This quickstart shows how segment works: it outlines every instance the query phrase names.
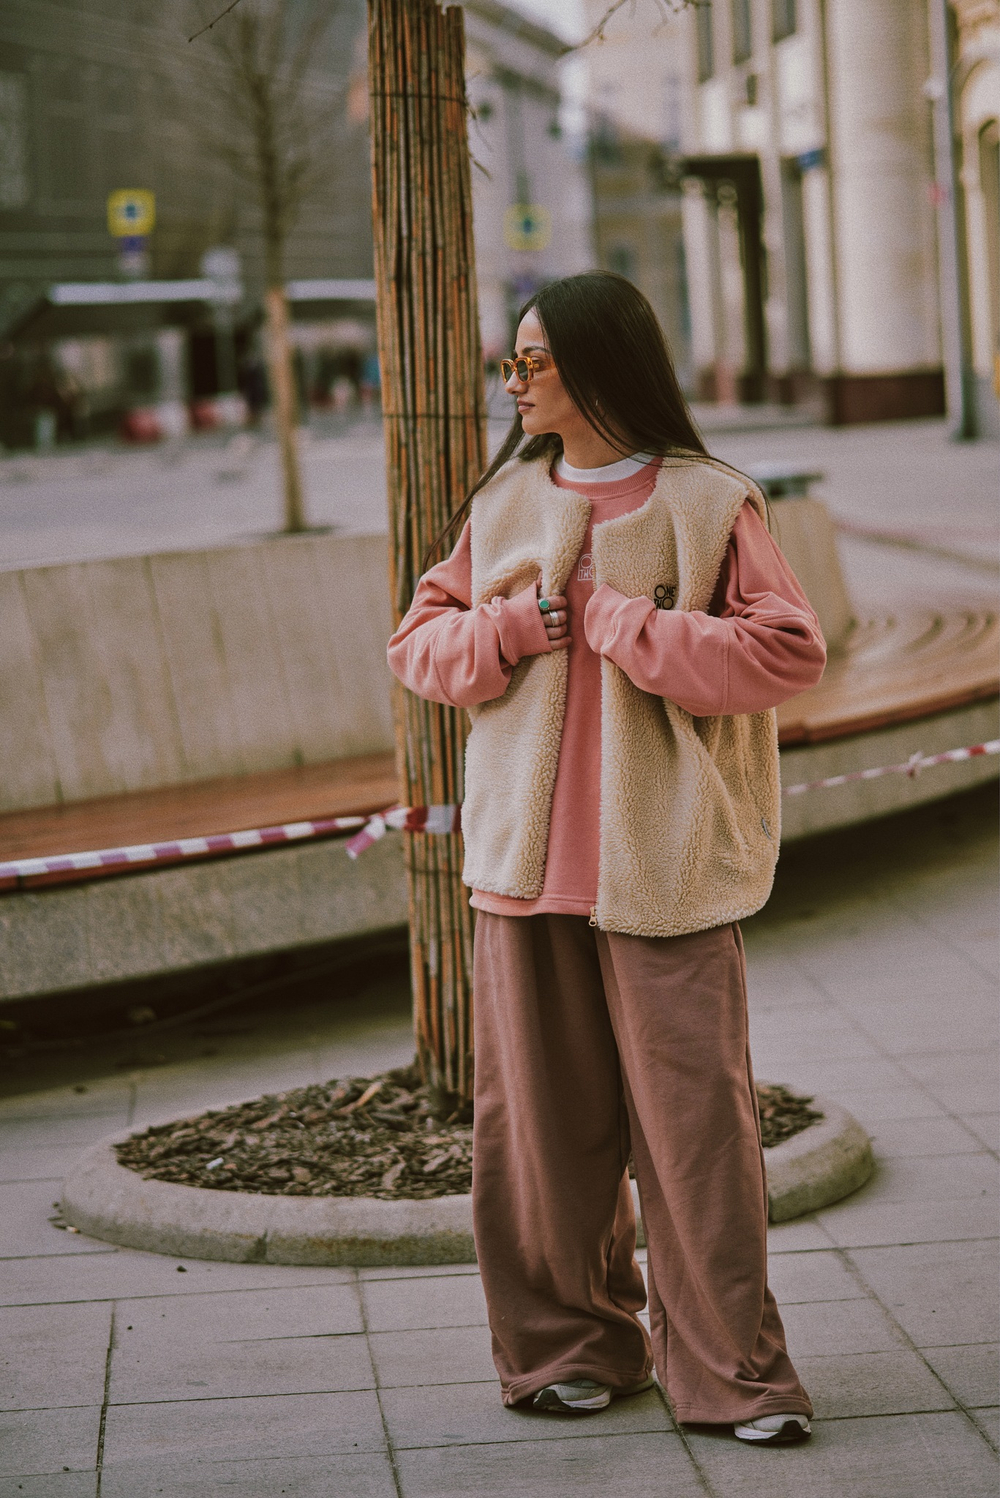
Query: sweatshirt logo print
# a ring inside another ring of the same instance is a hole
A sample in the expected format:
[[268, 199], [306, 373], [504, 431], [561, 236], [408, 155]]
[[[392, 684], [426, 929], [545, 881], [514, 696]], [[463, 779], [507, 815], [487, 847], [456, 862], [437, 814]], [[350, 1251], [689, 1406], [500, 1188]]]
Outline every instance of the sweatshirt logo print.
[[580, 555], [577, 577], [577, 581], [594, 581], [594, 570], [592, 554], [586, 551]]
[[672, 609], [676, 598], [676, 586], [660, 584], [654, 588], [654, 604], [657, 609]]

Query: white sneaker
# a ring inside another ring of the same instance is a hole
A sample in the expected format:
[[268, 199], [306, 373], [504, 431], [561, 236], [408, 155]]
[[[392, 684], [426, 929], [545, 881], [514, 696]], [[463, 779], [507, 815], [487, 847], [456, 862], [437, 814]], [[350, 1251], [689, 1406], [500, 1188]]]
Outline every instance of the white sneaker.
[[743, 1441], [771, 1445], [791, 1444], [805, 1440], [811, 1435], [811, 1426], [807, 1417], [797, 1413], [776, 1413], [734, 1425], [734, 1432], [737, 1438]]
[[607, 1385], [587, 1379], [570, 1380], [545, 1386], [535, 1394], [531, 1404], [534, 1409], [560, 1414], [590, 1413], [606, 1408], [614, 1398], [640, 1393], [653, 1387], [653, 1379], [651, 1375], [638, 1384], [625, 1389], [613, 1389]]

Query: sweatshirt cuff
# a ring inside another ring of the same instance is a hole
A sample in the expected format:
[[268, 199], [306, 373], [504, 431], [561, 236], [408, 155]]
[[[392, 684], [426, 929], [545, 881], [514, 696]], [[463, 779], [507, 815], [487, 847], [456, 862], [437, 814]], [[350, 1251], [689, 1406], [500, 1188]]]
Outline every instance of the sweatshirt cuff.
[[641, 609], [644, 616], [652, 606], [651, 600], [630, 598], [618, 592], [607, 584], [601, 584], [595, 591], [587, 604], [584, 619], [585, 635], [590, 648], [599, 654], [606, 654], [622, 624], [621, 611], [631, 605], [646, 605]]
[[511, 666], [515, 666], [525, 657], [550, 652], [551, 648], [542, 615], [538, 607], [536, 587], [532, 584], [510, 599], [499, 598], [493, 601], [502, 657]]

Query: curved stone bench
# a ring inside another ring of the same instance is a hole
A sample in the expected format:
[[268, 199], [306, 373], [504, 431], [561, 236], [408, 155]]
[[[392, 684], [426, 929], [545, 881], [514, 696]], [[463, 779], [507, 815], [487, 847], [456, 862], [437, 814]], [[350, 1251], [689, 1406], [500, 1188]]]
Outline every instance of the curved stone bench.
[[[280, 1264], [342, 1266], [413, 1265], [475, 1262], [470, 1196], [448, 1196], [416, 1202], [354, 1197], [298, 1197], [228, 1192], [147, 1179], [119, 1164], [113, 1150], [119, 1136], [89, 1148], [64, 1184], [61, 1205], [65, 1222], [90, 1236], [125, 1246], [187, 1258]], [[814, 1100], [826, 1117], [766, 1152], [771, 1221], [782, 1222], [834, 1202], [862, 1185], [873, 1172], [870, 1139], [850, 1113], [826, 1099]]]

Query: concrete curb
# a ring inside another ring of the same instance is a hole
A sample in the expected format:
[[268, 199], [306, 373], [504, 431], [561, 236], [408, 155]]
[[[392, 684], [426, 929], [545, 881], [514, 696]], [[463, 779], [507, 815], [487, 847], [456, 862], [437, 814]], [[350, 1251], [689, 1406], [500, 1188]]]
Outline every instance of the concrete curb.
[[[63, 1185], [61, 1207], [65, 1222], [90, 1236], [121, 1245], [180, 1257], [237, 1262], [337, 1266], [419, 1265], [475, 1262], [470, 1196], [452, 1196], [420, 1201], [386, 1201], [372, 1198], [290, 1197], [220, 1191], [146, 1179], [118, 1163], [113, 1147], [120, 1135], [91, 1146]], [[825, 1119], [766, 1152], [771, 1221], [781, 1222], [834, 1202], [863, 1184], [874, 1169], [870, 1141], [855, 1119], [838, 1105], [817, 1097]]]

